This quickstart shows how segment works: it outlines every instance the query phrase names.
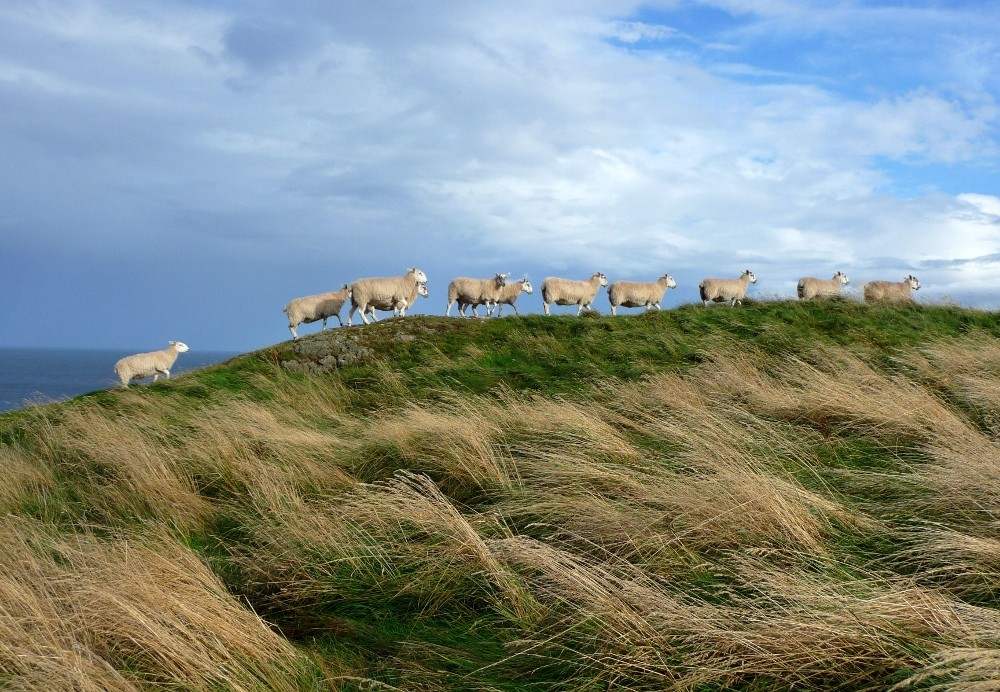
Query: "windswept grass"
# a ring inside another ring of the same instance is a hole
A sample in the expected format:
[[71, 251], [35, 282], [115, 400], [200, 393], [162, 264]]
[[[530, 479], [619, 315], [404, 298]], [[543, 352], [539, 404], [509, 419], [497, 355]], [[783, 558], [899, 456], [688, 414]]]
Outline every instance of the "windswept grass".
[[280, 364], [297, 356], [289, 343], [157, 385], [102, 393], [0, 416], [1, 507], [7, 521], [0, 558], [0, 685], [18, 689], [565, 689], [991, 689], [1000, 675], [1000, 534], [996, 507], [1000, 501], [1000, 326], [993, 315], [950, 307], [871, 308], [845, 300], [822, 304], [756, 303], [739, 310], [687, 308], [624, 318], [526, 318], [483, 321], [414, 318], [356, 330], [377, 357], [327, 375], [292, 374]]
[[245, 690], [293, 690], [319, 682], [313, 664], [287, 641], [274, 633], [253, 612], [233, 599], [219, 580], [196, 555], [165, 536], [147, 535], [140, 539], [101, 540], [82, 531], [70, 536], [58, 536], [49, 528], [31, 520], [11, 519], [0, 540], [0, 666], [10, 687], [34, 689], [110, 690], [162, 685], [195, 688], [221, 687]]

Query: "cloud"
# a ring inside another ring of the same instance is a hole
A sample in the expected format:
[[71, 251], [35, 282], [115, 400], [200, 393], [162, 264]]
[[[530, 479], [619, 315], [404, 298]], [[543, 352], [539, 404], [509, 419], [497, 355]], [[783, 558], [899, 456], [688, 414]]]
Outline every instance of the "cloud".
[[[0, 123], [0, 188], [6, 201], [0, 249], [46, 251], [66, 261], [159, 261], [181, 277], [189, 266], [227, 265], [227, 280], [213, 285], [212, 301], [231, 302], [258, 276], [280, 277], [275, 302], [368, 273], [389, 274], [417, 263], [445, 285], [449, 274], [498, 263], [505, 271], [642, 276], [734, 275], [753, 262], [762, 291], [785, 292], [798, 276], [844, 269], [856, 281], [921, 270], [926, 291], [970, 290], [992, 270], [997, 251], [997, 143], [996, 20], [976, 7], [878, 9], [832, 1], [806, 12], [795, 2], [583, 2], [438, 5], [433, 3], [230, 3], [164, 0], [137, 5], [119, 0], [74, 0], [58, 3], [7, 3], [0, 7]], [[263, 306], [260, 320], [247, 320], [245, 340], [256, 343], [270, 335]], [[118, 288], [110, 281], [94, 294], [114, 303]], [[52, 285], [56, 299], [59, 277], [29, 277]], [[961, 185], [932, 176], [950, 170]]]
[[293, 66], [322, 48], [325, 37], [323, 32], [317, 30], [315, 25], [295, 23], [284, 18], [239, 19], [228, 27], [222, 39], [224, 56], [236, 61], [257, 72], [269, 72], [285, 67]]
[[957, 195], [958, 200], [969, 205], [982, 216], [978, 217], [985, 222], [996, 224], [1000, 223], [1000, 199], [996, 196], [971, 193]]

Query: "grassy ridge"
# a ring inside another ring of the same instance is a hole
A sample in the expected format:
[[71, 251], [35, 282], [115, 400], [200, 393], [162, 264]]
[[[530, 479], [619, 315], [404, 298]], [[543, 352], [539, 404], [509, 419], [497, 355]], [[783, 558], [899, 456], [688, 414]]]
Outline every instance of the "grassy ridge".
[[[870, 307], [847, 301], [749, 303], [739, 310], [694, 307], [619, 318], [527, 317], [483, 321], [420, 317], [351, 330], [375, 356], [327, 374], [301, 374], [282, 366], [314, 352], [286, 343], [153, 386], [105, 392], [0, 416], [1, 501], [8, 524], [0, 564], [0, 681], [19, 688], [97, 690], [163, 685], [236, 689], [826, 689], [988, 687], [1000, 672], [1000, 534], [995, 517], [1000, 498], [1000, 324], [994, 314], [946, 306]], [[333, 331], [305, 338], [313, 345], [339, 336]]]

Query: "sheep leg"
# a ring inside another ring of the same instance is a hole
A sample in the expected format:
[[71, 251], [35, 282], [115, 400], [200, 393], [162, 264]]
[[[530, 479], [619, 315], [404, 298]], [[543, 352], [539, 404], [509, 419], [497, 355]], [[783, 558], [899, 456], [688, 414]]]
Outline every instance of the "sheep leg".
[[325, 316], [322, 321], [321, 331], [325, 330], [327, 325], [327, 319]]
[[289, 326], [289, 330], [294, 340], [298, 339], [296, 331], [296, 328], [292, 326]]
[[550, 308], [549, 303], [543, 302], [543, 307], [544, 313], [546, 316], [550, 315]]
[[616, 316], [616, 312], [617, 306], [616, 307], [613, 303], [610, 308], [612, 316]]
[[[368, 307], [368, 305], [366, 304], [361, 306], [360, 315], [362, 320], [365, 325], [370, 324], [365, 314]], [[351, 313], [353, 316], [354, 309], [352, 305]], [[351, 320], [349, 319], [349, 325]]]
[[448, 302], [448, 303], [446, 311], [446, 317], [450, 317], [450, 311], [455, 301], [452, 300]]

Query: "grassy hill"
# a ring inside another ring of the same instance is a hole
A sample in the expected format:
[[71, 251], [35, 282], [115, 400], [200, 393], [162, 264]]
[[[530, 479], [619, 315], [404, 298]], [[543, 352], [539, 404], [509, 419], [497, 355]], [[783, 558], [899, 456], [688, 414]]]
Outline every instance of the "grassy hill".
[[178, 689], [604, 690], [609, 689], [991, 689], [1000, 674], [1000, 321], [995, 314], [947, 306], [870, 307], [841, 300], [821, 304], [749, 303], [739, 309], [695, 307], [624, 317], [521, 317], [479, 321], [421, 317], [311, 335], [154, 385], [102, 392], [0, 416], [0, 498], [7, 529], [0, 534], [0, 685], [21, 689], [114, 690], [160, 685]]

